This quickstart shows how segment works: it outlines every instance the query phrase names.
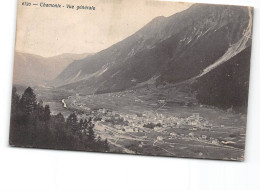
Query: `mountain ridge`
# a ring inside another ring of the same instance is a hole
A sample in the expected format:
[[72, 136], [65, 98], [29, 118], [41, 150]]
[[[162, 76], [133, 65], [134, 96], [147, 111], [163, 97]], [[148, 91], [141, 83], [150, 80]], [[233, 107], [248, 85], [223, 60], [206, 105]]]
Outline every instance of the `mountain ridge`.
[[27, 53], [17, 51], [15, 52], [14, 69], [14, 73], [13, 80], [14, 84], [29, 85], [33, 86], [38, 85], [42, 85], [46, 84], [53, 79], [73, 61], [79, 59], [84, 58], [89, 55], [88, 53], [82, 54], [67, 54], [67, 53], [55, 56], [49, 57], [44, 57], [39, 55]]
[[72, 63], [55, 79], [54, 84], [59, 87], [84, 94], [102, 93], [122, 91], [150, 81], [151, 79], [154, 85], [175, 84], [200, 76], [204, 75], [206, 68], [210, 71], [215, 69], [214, 64], [218, 69], [219, 64], [224, 64], [251, 45], [252, 25], [252, 8], [246, 7], [232, 6], [195, 4], [188, 9], [168, 17], [157, 17], [134, 34], [122, 41], [90, 57]]

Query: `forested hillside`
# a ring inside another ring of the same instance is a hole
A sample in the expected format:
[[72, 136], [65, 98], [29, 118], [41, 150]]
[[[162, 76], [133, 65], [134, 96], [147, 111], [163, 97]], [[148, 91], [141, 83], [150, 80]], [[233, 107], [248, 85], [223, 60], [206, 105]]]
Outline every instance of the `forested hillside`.
[[15, 146], [46, 148], [56, 149], [77, 150], [106, 152], [109, 151], [108, 140], [103, 140], [95, 135], [94, 128], [91, 118], [87, 120], [81, 120], [79, 121], [75, 113], [70, 114], [66, 120], [61, 113], [55, 115], [51, 115], [49, 106], [38, 103], [32, 88], [28, 87], [24, 92], [22, 96], [17, 95], [16, 88], [13, 87], [10, 131], [10, 145]]

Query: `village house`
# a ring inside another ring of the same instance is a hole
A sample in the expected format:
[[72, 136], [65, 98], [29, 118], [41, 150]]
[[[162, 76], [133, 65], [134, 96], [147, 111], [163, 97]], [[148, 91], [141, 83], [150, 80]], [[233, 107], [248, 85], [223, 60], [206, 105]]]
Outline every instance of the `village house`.
[[163, 141], [164, 138], [162, 136], [158, 136], [157, 139], [159, 141]]
[[171, 137], [176, 138], [177, 136], [178, 135], [174, 132], [171, 132], [170, 135]]

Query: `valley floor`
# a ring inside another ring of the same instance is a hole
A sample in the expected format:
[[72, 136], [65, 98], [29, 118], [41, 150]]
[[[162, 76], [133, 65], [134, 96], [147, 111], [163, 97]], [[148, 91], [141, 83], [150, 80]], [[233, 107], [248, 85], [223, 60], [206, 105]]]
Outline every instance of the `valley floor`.
[[71, 112], [76, 112], [79, 118], [83, 118], [92, 117], [95, 125], [95, 131], [98, 136], [109, 141], [111, 152], [134, 154], [185, 157], [233, 160], [243, 160], [244, 156], [246, 117], [245, 115], [222, 110], [197, 104], [196, 99], [192, 96], [180, 91], [175, 88], [160, 88], [152, 89], [144, 88], [146, 89], [129, 90], [121, 92], [82, 96], [64, 91], [54, 91], [47, 89], [36, 89], [37, 96], [46, 104], [49, 104], [53, 114], [61, 112], [66, 116]]

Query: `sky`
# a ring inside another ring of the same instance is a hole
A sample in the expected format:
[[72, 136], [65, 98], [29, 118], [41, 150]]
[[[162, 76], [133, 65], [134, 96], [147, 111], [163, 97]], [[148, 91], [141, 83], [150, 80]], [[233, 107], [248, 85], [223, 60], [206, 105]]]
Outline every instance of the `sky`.
[[[176, 13], [184, 10], [192, 5], [188, 3], [181, 3], [143, 0], [50, 0], [46, 1], [40, 0], [27, 0], [32, 6], [26, 6], [22, 5], [23, 0], [18, 0], [17, 24], [16, 41], [16, 51], [40, 55], [40, 56], [49, 57], [66, 53], [95, 53], [107, 48], [131, 35], [148, 23], [154, 18], [158, 16], [163, 16], [167, 17]], [[65, 7], [60, 8], [40, 7], [40, 2], [50, 3], [54, 4], [58, 3]], [[95, 6], [95, 11], [81, 9], [76, 10], [79, 5], [88, 6]], [[75, 5], [74, 9], [68, 9], [66, 4]]]

